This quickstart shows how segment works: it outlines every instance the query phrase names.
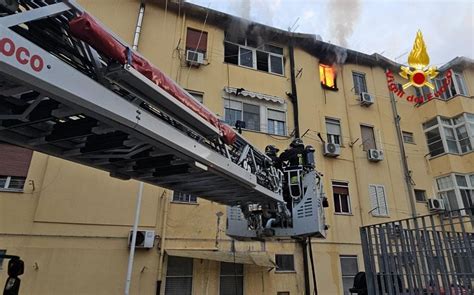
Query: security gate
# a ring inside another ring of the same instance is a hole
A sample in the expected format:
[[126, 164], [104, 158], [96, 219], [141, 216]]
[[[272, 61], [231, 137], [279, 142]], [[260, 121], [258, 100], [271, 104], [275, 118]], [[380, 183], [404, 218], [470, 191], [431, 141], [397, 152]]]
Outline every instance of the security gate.
[[361, 228], [361, 235], [366, 273], [367, 289], [369, 295], [386, 294], [474, 294], [473, 284], [474, 280], [474, 208], [443, 212], [407, 219], [367, 226]]

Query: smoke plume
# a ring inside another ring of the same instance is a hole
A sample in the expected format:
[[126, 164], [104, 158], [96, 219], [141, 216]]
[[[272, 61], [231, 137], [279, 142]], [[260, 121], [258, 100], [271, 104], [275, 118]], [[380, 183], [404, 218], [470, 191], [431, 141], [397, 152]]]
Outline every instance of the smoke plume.
[[331, 0], [328, 4], [328, 17], [330, 32], [331, 36], [336, 39], [336, 43], [341, 46], [346, 47], [348, 46], [348, 38], [352, 35], [354, 26], [358, 21], [360, 14], [360, 0]]

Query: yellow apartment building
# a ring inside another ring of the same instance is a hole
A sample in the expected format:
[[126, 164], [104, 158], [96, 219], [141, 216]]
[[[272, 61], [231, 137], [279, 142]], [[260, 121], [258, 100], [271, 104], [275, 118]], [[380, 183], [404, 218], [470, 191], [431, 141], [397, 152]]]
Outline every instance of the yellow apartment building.
[[[399, 65], [377, 54], [369, 55], [323, 42], [311, 35], [291, 33], [181, 1], [78, 0], [83, 7], [129, 44], [137, 45], [139, 52], [232, 126], [236, 120], [246, 121], [243, 136], [262, 149], [272, 143], [284, 151], [296, 134], [316, 149], [316, 167], [324, 176], [325, 193], [329, 200], [326, 217], [329, 228], [326, 239], [311, 239], [310, 251], [314, 260], [314, 268], [303, 255], [303, 244], [290, 238], [266, 241], [233, 241], [226, 234], [226, 207], [192, 196], [145, 184], [139, 229], [154, 231], [154, 247], [136, 250], [130, 294], [255, 294], [292, 295], [305, 293], [305, 264], [307, 264], [310, 289], [322, 294], [347, 294], [355, 274], [364, 268], [359, 229], [364, 225], [411, 217], [429, 213], [427, 198], [442, 198], [448, 208], [455, 209], [472, 206], [474, 199], [474, 60], [459, 56], [440, 68], [440, 78], [447, 69], [453, 70], [453, 83], [441, 97], [419, 104], [395, 97], [388, 90], [385, 72], [388, 68], [396, 73]], [[107, 173], [43, 154], [0, 144], [0, 252], [21, 256], [26, 263], [21, 288], [22, 294], [120, 294], [124, 290], [129, 250], [128, 239], [134, 216], [138, 182], [113, 179]], [[406, 95], [426, 96], [430, 89], [416, 90], [410, 86]], [[6, 263], [0, 261], [0, 282], [6, 279]], [[268, 258], [277, 264], [275, 268], [268, 268]], [[137, 18], [143, 21], [137, 31]], [[396, 77], [398, 83], [405, 83], [401, 77]], [[395, 125], [399, 117], [400, 131]], [[435, 80], [437, 88], [443, 83]]]

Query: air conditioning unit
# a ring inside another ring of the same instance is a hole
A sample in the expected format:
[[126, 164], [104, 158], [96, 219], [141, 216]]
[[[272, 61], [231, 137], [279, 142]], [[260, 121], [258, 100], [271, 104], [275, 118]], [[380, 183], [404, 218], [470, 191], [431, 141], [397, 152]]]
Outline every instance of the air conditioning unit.
[[380, 161], [384, 159], [383, 152], [382, 150], [373, 149], [369, 149], [368, 154], [368, 160], [371, 161], [376, 162]]
[[[154, 246], [155, 235], [155, 231], [151, 230], [137, 230], [137, 233], [135, 247], [138, 248], [142, 248], [146, 249], [153, 248]], [[131, 245], [133, 230], [131, 230], [129, 234], [128, 243], [129, 247]]]
[[360, 95], [360, 99], [361, 105], [366, 106], [368, 106], [374, 103], [375, 97], [370, 94], [366, 92], [361, 92]]
[[9, 13], [14, 13], [18, 10], [19, 6], [19, 4], [17, 0], [0, 0], [0, 11], [3, 11]]
[[433, 198], [429, 198], [428, 201], [428, 207], [430, 211], [444, 211], [445, 209], [445, 204], [443, 199]]
[[324, 143], [324, 156], [332, 157], [336, 157], [340, 155], [340, 146], [339, 144], [331, 143]]
[[202, 64], [204, 64], [204, 55], [203, 53], [191, 50], [187, 50], [186, 53], [186, 60], [188, 63], [189, 64], [194, 66], [198, 66]]

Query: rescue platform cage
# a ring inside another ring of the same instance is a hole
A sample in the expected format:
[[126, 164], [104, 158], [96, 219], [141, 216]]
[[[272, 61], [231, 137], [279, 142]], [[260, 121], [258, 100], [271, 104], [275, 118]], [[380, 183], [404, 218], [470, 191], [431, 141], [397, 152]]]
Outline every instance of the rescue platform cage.
[[474, 255], [474, 208], [443, 212], [439, 212], [422, 216], [361, 227], [361, 239], [363, 250], [368, 295], [387, 294], [474, 294]]

